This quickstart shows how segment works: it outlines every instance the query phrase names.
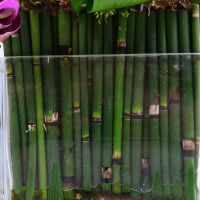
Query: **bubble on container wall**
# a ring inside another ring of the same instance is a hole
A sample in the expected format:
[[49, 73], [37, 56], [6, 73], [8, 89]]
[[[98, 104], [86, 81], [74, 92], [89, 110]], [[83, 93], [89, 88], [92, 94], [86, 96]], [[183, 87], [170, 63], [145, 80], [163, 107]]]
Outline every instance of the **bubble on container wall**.
[[177, 70], [178, 71], [180, 71], [180, 65], [175, 64], [174, 66], [173, 64], [173, 68]]

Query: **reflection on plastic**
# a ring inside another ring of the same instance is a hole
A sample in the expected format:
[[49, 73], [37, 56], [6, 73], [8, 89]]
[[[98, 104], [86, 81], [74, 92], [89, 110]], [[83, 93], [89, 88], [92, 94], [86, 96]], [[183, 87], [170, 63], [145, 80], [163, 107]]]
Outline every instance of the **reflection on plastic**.
[[[5, 121], [1, 123], [1, 138], [3, 157], [4, 161], [0, 160], [0, 177], [4, 184], [1, 190], [3, 195], [11, 195], [11, 189], [13, 199], [23, 197], [32, 197], [45, 198], [49, 196], [53, 199], [73, 199], [77, 196], [94, 195], [91, 191], [95, 191], [98, 195], [110, 192], [122, 195], [127, 194], [129, 198], [148, 197], [164, 199], [173, 198], [188, 200], [195, 200], [199, 199], [200, 181], [200, 171], [199, 146], [195, 143], [198, 137], [195, 124], [198, 118], [195, 107], [196, 99], [200, 99], [196, 90], [197, 86], [195, 69], [200, 66], [198, 59], [199, 54], [154, 54], [144, 55], [120, 55], [72, 56], [64, 57], [60, 56], [26, 57], [14, 57], [6, 59], [6, 73], [2, 73], [1, 84], [2, 89], [0, 95], [4, 106], [0, 108], [1, 119]], [[10, 112], [9, 119], [7, 115], [8, 103]], [[10, 170], [9, 165], [13, 166], [11, 174]], [[7, 91], [5, 91], [7, 74]]]
[[0, 199], [4, 199], [9, 200], [11, 199], [11, 189], [13, 184], [12, 179], [11, 165], [12, 163], [10, 157], [11, 159], [10, 150], [10, 145], [8, 141], [10, 141], [9, 134], [9, 126], [8, 113], [9, 115], [8, 108], [8, 97], [6, 79], [6, 69], [5, 60], [1, 58], [0, 63], [0, 113], [0, 150], [1, 154], [0, 165]]

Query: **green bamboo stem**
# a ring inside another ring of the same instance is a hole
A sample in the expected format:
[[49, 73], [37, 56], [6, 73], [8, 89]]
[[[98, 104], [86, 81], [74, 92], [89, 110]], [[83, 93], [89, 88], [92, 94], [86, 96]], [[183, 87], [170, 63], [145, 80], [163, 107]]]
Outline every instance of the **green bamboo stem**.
[[19, 122], [18, 117], [17, 103], [16, 105], [17, 99], [15, 89], [14, 81], [10, 79], [13, 79], [10, 74], [8, 78], [8, 82], [9, 98], [9, 105], [10, 113], [12, 110], [12, 114], [10, 116], [10, 123], [12, 127], [10, 128], [11, 138], [11, 149], [12, 159], [12, 163], [14, 163], [13, 172], [13, 181], [14, 179], [13, 188], [13, 196], [14, 198], [18, 196], [22, 195], [22, 178], [21, 165], [20, 152], [20, 148], [19, 143], [20, 145], [19, 129], [18, 124]]
[[[93, 33], [93, 16], [95, 15], [91, 14], [87, 14], [87, 53], [88, 55], [92, 55], [93, 51], [93, 39], [92, 41]], [[87, 68], [88, 76], [88, 82], [87, 80], [88, 86], [88, 94], [89, 98], [88, 96], [89, 105], [93, 104], [92, 103], [92, 60], [89, 56], [87, 63], [88, 69]], [[89, 115], [91, 119], [91, 106], [89, 106]], [[91, 130], [91, 125], [90, 128]]]
[[[27, 125], [28, 137], [28, 168], [27, 175], [26, 194], [25, 198], [26, 200], [33, 199], [35, 194], [36, 171], [36, 167], [37, 143], [37, 134], [36, 119], [35, 100], [34, 81], [32, 64], [32, 60], [30, 59], [23, 59], [23, 73], [25, 89], [26, 107], [27, 117], [27, 121], [28, 127]], [[31, 42], [30, 36], [29, 17], [28, 13], [22, 10], [21, 15], [23, 23], [20, 30], [20, 34], [22, 51], [22, 55], [25, 56], [31, 56], [32, 52], [31, 51], [30, 41]]]
[[[169, 131], [170, 163], [170, 172], [171, 188], [172, 196], [175, 198], [182, 198], [183, 194], [182, 185], [182, 169], [181, 146], [181, 132], [180, 127], [181, 129], [180, 120], [180, 86], [179, 69], [176, 68], [179, 66], [179, 57], [175, 55], [176, 56], [168, 56], [168, 69], [169, 75], [168, 73], [169, 78], [168, 95], [169, 121]], [[166, 14], [167, 45], [167, 51], [170, 53], [178, 53], [178, 46], [177, 23], [177, 17], [176, 12], [167, 9]]]
[[[19, 117], [18, 113], [19, 114], [17, 102], [17, 96], [15, 86], [15, 80], [14, 78], [11, 60], [7, 60], [6, 64], [7, 82], [9, 102], [9, 113], [10, 133], [10, 138], [11, 156], [11, 160], [13, 164], [14, 164], [12, 169], [13, 177], [13, 198], [17, 197], [21, 195], [23, 190], [22, 181], [22, 158], [20, 146], [20, 136]], [[12, 56], [12, 54], [11, 39], [7, 39], [4, 43], [4, 54], [7, 58], [7, 56]]]
[[56, 14], [54, 15], [52, 15], [51, 18], [53, 37], [53, 53], [54, 55], [58, 55], [59, 54], [58, 47], [58, 15]]
[[[200, 68], [199, 70], [200, 62], [200, 57], [198, 56], [194, 56], [193, 68], [194, 74], [194, 118], [194, 123], [195, 127], [194, 128], [195, 132], [196, 144], [196, 150], [195, 154], [196, 160], [196, 165], [197, 167], [199, 162], [199, 158], [200, 142], [199, 144], [200, 136], [200, 122], [199, 124], [200, 116]], [[200, 13], [199, 9], [199, 5], [193, 5], [192, 10], [192, 19], [191, 17], [192, 23], [192, 52], [199, 53], [200, 51], [200, 36], [199, 38], [200, 32], [200, 21], [199, 17]], [[197, 198], [199, 197], [200, 193], [198, 187], [197, 190]], [[197, 176], [199, 176], [199, 173], [197, 173]]]
[[[123, 56], [119, 56], [121, 57], [116, 57], [116, 67], [114, 77], [115, 75], [114, 84], [114, 111], [113, 132], [114, 130], [113, 137], [113, 186], [112, 191], [115, 193], [121, 193], [121, 170], [122, 148], [122, 134], [123, 112], [123, 105], [124, 85], [125, 63], [125, 57]], [[119, 13], [118, 26], [117, 49], [117, 53], [121, 53], [121, 54], [125, 53], [126, 47], [126, 40], [127, 22], [127, 18], [125, 15], [124, 17], [122, 13]]]
[[[147, 61], [147, 66], [149, 69], [149, 124], [150, 146], [150, 162], [151, 168], [152, 190], [152, 197], [155, 198], [161, 197], [162, 193], [161, 180], [161, 166], [160, 159], [161, 161], [160, 148], [160, 144], [159, 123], [159, 113], [158, 84], [158, 68], [157, 57], [149, 57]], [[148, 17], [147, 20], [147, 52], [150, 53], [155, 53], [157, 52], [156, 31], [156, 12], [152, 11]]]
[[[80, 79], [81, 99], [81, 111], [82, 131], [82, 150], [83, 180], [83, 184], [84, 190], [89, 191], [91, 190], [91, 185], [92, 187], [91, 180], [91, 156], [90, 149], [91, 142], [89, 124], [89, 118], [90, 120], [89, 111], [89, 101], [87, 81], [87, 73], [88, 75], [87, 68], [87, 59], [87, 57], [80, 58]], [[83, 55], [87, 54], [87, 39], [86, 41], [87, 35], [87, 15], [85, 14], [80, 14], [79, 17], [79, 53], [80, 55], [85, 54]]]
[[[131, 152], [130, 148], [131, 124], [131, 111], [132, 91], [133, 74], [134, 68], [134, 59], [132, 56], [128, 56], [127, 58], [126, 56], [125, 76], [124, 89], [124, 96], [123, 125], [122, 147], [122, 192], [130, 192], [131, 186], [131, 156], [130, 152]], [[127, 30], [127, 49], [126, 53], [130, 54], [134, 53], [134, 46], [135, 26], [135, 11], [134, 11], [129, 15], [128, 19]]]
[[[169, 157], [169, 142], [168, 121], [168, 60], [167, 56], [163, 55], [164, 56], [160, 56], [158, 61], [159, 65], [159, 94], [160, 100], [159, 98], [160, 110], [160, 122], [161, 154], [161, 158], [162, 184], [163, 196], [167, 198], [171, 196], [170, 182], [170, 178]], [[157, 16], [157, 21], [158, 27], [157, 25], [158, 51], [160, 53], [166, 53], [167, 49], [166, 44], [166, 19], [165, 10], [159, 10]]]
[[[23, 69], [23, 65], [21, 59], [17, 59], [13, 64], [13, 72], [15, 79], [16, 94], [17, 94], [19, 114], [19, 123], [20, 129], [21, 143], [22, 163], [23, 175], [22, 173], [23, 179], [23, 184], [25, 184], [27, 177], [27, 147], [28, 135], [26, 134], [27, 126], [27, 118], [26, 113], [25, 96], [24, 88]], [[11, 39], [12, 43], [12, 52], [13, 56], [20, 56], [21, 54], [21, 48], [19, 34], [17, 33], [13, 35]]]
[[[58, 124], [59, 118], [57, 100], [56, 82], [55, 77], [55, 64], [54, 60], [51, 60], [44, 58], [42, 60], [42, 79], [43, 91], [44, 113], [44, 117], [46, 136], [46, 148], [47, 172], [47, 183], [49, 187], [48, 192], [48, 200], [59, 199], [63, 199], [62, 187], [61, 184], [61, 171], [60, 167], [59, 148], [58, 140], [59, 130]], [[46, 38], [41, 41], [41, 53], [44, 55], [51, 55], [53, 52], [53, 35], [51, 31], [51, 16], [45, 13], [41, 13], [41, 27], [46, 27], [41, 30], [41, 38]]]
[[150, 148], [149, 121], [149, 79], [149, 69], [147, 68], [145, 69], [144, 86], [144, 90], [143, 99], [144, 97], [143, 106], [144, 111], [143, 118], [143, 125], [142, 132], [143, 130], [142, 137], [142, 152], [143, 150], [142, 157], [142, 162], [141, 160], [142, 166], [142, 183], [141, 188], [143, 192], [143, 198], [148, 199], [152, 198], [151, 197], [151, 183], [150, 160]]
[[[101, 161], [102, 153], [102, 146], [101, 148], [102, 142], [102, 108], [103, 86], [103, 58], [99, 57], [95, 58], [93, 58], [93, 64], [92, 75], [93, 79], [92, 92], [92, 113], [91, 136], [92, 142], [91, 140], [92, 162], [92, 184], [94, 188], [95, 191], [97, 191], [102, 179], [101, 174], [101, 169], [102, 159]], [[101, 54], [103, 51], [103, 25], [98, 23], [96, 19], [94, 19], [93, 22], [93, 53], [96, 54]]]
[[[143, 106], [144, 84], [145, 68], [145, 58], [143, 57], [137, 57], [136, 55], [134, 63], [133, 86], [132, 91], [131, 120], [131, 177], [135, 177], [135, 178], [131, 180], [131, 187], [132, 189], [131, 196], [135, 198], [140, 198], [141, 194], [137, 191], [140, 191], [141, 185], [141, 174], [142, 146], [142, 127], [143, 119], [142, 121], [144, 109]], [[146, 28], [146, 10], [143, 10], [141, 13], [138, 9], [136, 15], [135, 29], [137, 30], [135, 34], [135, 53], [144, 53], [145, 51], [145, 40], [146, 34], [145, 36]]]
[[64, 197], [67, 199], [74, 199], [74, 191], [73, 193], [74, 185], [74, 157], [73, 148], [74, 150], [73, 143], [73, 123], [72, 102], [72, 78], [71, 76], [72, 72], [71, 65], [68, 61], [64, 59], [64, 60], [60, 61], [60, 66], [61, 88], [61, 97], [62, 101], [61, 106], [61, 128], [63, 136], [62, 135], [63, 143], [63, 173], [62, 175], [63, 179], [63, 183]]
[[113, 52], [111, 53], [115, 54], [116, 53], [117, 45], [117, 40], [118, 34], [116, 34], [116, 33], [118, 29], [118, 15], [116, 14], [114, 15], [113, 16], [113, 29], [115, 34], [113, 34]]
[[127, 32], [127, 46], [126, 53], [129, 54], [133, 54], [134, 52], [135, 36], [135, 25], [136, 11], [134, 10], [135, 11], [131, 11], [128, 17]]
[[[83, 186], [82, 185], [82, 178], [83, 174], [82, 169], [82, 152], [81, 127], [82, 129], [81, 122], [81, 114], [80, 85], [80, 74], [79, 59], [80, 58], [76, 57], [72, 59], [72, 84], [73, 92], [72, 90], [73, 98], [73, 111], [74, 139], [74, 146], [75, 164], [74, 168], [75, 172], [75, 182], [77, 187]], [[78, 55], [79, 51], [78, 52], [79, 45], [78, 35], [79, 36], [78, 18], [76, 15], [72, 15], [72, 52], [74, 55]]]
[[[103, 181], [102, 185], [103, 191], [107, 192], [111, 192], [111, 188], [112, 162], [112, 144], [113, 122], [113, 58], [111, 57], [106, 57], [108, 58], [104, 58], [104, 77], [103, 82], [104, 86], [103, 93], [103, 126], [102, 147], [102, 171], [103, 175], [102, 179]], [[109, 17], [104, 23], [104, 54], [111, 54], [113, 51], [113, 21], [112, 17]]]
[[[194, 117], [193, 84], [193, 74], [192, 69], [191, 56], [186, 55], [180, 57], [180, 61], [182, 66], [181, 71], [181, 108], [182, 132], [183, 142], [184, 174], [184, 198], [187, 200], [195, 200], [196, 198], [195, 163], [194, 155], [195, 150], [194, 135]], [[178, 30], [180, 34], [179, 37], [179, 52], [190, 53], [190, 38], [189, 25], [190, 27], [189, 20], [189, 11], [185, 10], [179, 10], [178, 15]], [[193, 144], [194, 150], [188, 149], [187, 143]]]
[[[46, 180], [46, 162], [45, 147], [44, 128], [43, 123], [44, 125], [43, 114], [43, 102], [42, 81], [42, 77], [41, 72], [40, 59], [36, 57], [34, 59], [33, 57], [34, 72], [35, 94], [36, 112], [37, 126], [37, 130], [38, 136], [37, 134], [38, 142], [37, 140], [38, 148], [38, 158], [39, 178], [39, 183], [40, 199], [42, 200], [46, 200], [47, 198], [47, 192], [46, 185], [47, 187]], [[32, 48], [32, 52], [33, 56], [40, 55], [40, 36], [39, 15], [40, 14], [33, 11], [30, 11], [30, 20], [31, 34]]]
[[[62, 158], [63, 162], [62, 161], [63, 169], [62, 173], [63, 183], [64, 197], [67, 199], [74, 199], [74, 194], [73, 190], [74, 182], [74, 162], [73, 131], [73, 124], [72, 101], [72, 74], [71, 65], [68, 60], [64, 58], [60, 60], [59, 65], [60, 89], [61, 87], [60, 96], [61, 100], [60, 109], [60, 120], [62, 135], [63, 154]], [[70, 51], [71, 38], [70, 37], [70, 14], [66, 12], [60, 12], [58, 15], [58, 36], [59, 50], [61, 55], [67, 55]]]

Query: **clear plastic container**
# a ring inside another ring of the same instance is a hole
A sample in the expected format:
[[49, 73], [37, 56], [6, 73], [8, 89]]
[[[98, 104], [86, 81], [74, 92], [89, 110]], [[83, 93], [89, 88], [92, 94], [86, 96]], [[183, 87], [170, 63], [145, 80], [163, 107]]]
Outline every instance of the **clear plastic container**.
[[1, 58], [0, 99], [1, 103], [0, 112], [1, 123], [0, 128], [0, 146], [1, 150], [0, 169], [0, 183], [1, 199], [23, 199], [27, 200], [38, 199], [58, 200], [67, 199], [127, 199], [171, 199], [198, 200], [200, 187], [199, 164], [200, 124], [200, 54], [161, 54], [139, 55], [57, 56]]

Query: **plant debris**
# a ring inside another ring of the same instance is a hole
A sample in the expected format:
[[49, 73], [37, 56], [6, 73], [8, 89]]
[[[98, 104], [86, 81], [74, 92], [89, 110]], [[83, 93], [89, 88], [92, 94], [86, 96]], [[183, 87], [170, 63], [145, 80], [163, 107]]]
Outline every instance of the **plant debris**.
[[21, 5], [22, 9], [27, 10], [31, 10], [44, 11], [50, 13], [55, 13], [59, 11], [70, 10], [70, 1], [68, 0], [20, 0]]
[[[22, 9], [29, 10], [34, 10], [43, 11], [51, 13], [54, 13], [66, 10], [71, 10], [71, 5], [70, 0], [20, 0]], [[191, 1], [192, 0], [151, 0], [149, 3], [141, 5], [141, 10], [144, 6], [145, 7], [149, 10], [154, 9], [161, 9], [170, 8], [174, 10], [178, 9], [179, 8], [190, 9], [192, 4]], [[110, 11], [104, 11], [97, 14], [100, 15], [106, 15], [106, 18], [116, 12], [112, 10]]]
[[152, 0], [152, 2], [147, 4], [146, 3], [147, 8], [153, 7], [152, 8], [158, 9], [162, 8], [160, 9], [170, 8], [174, 10], [178, 9], [179, 8], [183, 8], [187, 9], [191, 8], [191, 4], [192, 5], [190, 0]]

